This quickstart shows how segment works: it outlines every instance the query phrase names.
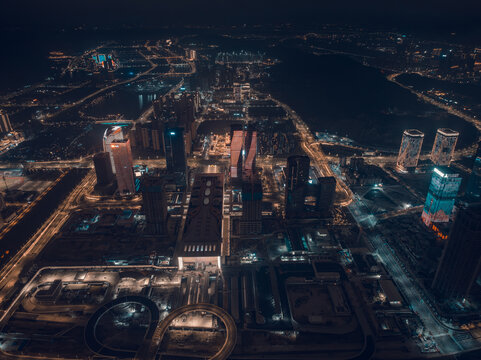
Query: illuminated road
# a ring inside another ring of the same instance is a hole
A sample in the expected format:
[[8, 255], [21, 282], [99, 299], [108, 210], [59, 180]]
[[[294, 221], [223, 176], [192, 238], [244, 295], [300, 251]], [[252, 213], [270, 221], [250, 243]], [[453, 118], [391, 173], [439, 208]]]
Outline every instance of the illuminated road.
[[437, 101], [432, 98], [421, 93], [397, 81], [396, 78], [402, 73], [395, 73], [397, 74], [392, 74], [387, 77], [388, 80], [409, 91], [414, 94], [419, 98], [426, 102], [446, 111], [451, 114], [461, 118], [466, 121], [472, 124], [481, 132], [481, 121], [449, 106]]
[[33, 209], [40, 200], [56, 185], [65, 177], [66, 173], [67, 172], [64, 172], [54, 181], [32, 202], [12, 221], [1, 231], [0, 235], [0, 239], [14, 226], [29, 212]]
[[157, 328], [156, 328], [149, 347], [146, 347], [145, 352], [141, 351], [136, 358], [148, 360], [156, 358], [156, 354], [164, 336], [173, 320], [183, 314], [195, 311], [202, 311], [216, 315], [224, 324], [226, 329], [226, 338], [224, 343], [220, 350], [216, 354], [209, 358], [211, 360], [226, 360], [232, 352], [236, 344], [237, 338], [237, 330], [233, 317], [223, 309], [215, 305], [206, 303], [197, 303], [199, 304], [186, 305], [173, 310], [166, 318], [160, 321]]
[[312, 163], [320, 175], [325, 176], [332, 176], [336, 177], [336, 192], [341, 195], [340, 199], [336, 200], [336, 203], [341, 206], [347, 206], [352, 202], [353, 194], [347, 185], [334, 173], [330, 167], [326, 157], [318, 143], [311, 133], [311, 131], [296, 112], [287, 105], [274, 98], [270, 97], [270, 99], [277, 103], [281, 107], [290, 115], [296, 128], [299, 133], [301, 138], [300, 141], [301, 146], [305, 152], [310, 158]]
[[[423, 323], [424, 327], [424, 335], [431, 336], [436, 343], [441, 354], [450, 354], [459, 352], [463, 350], [459, 344], [453, 337], [454, 332], [446, 326], [433, 314], [431, 309], [423, 298], [423, 296], [415, 282], [402, 267], [394, 251], [384, 239], [379, 234], [368, 234], [369, 240], [381, 260], [413, 310], [419, 317]], [[377, 220], [372, 214], [367, 214], [364, 209], [368, 208], [362, 206], [362, 201], [358, 199], [351, 204], [349, 208], [353, 216], [360, 225], [364, 225], [368, 228], [372, 228], [376, 224]]]
[[[17, 283], [19, 275], [26, 266], [30, 266], [32, 262], [55, 234], [56, 234], [67, 220], [72, 207], [77, 205], [80, 197], [90, 191], [95, 181], [95, 173], [91, 170], [58, 207], [44, 224], [40, 228], [35, 234], [2, 269], [0, 273], [0, 303], [2, 302], [11, 289]], [[0, 324], [5, 317], [12, 309], [11, 306], [3, 315], [0, 319]]]

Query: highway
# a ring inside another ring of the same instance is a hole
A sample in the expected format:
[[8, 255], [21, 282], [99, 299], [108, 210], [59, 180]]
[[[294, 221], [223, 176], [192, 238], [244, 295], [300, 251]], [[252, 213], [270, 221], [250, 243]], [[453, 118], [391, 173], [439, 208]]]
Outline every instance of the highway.
[[[67, 220], [71, 209], [78, 204], [79, 198], [90, 190], [95, 180], [95, 174], [92, 169], [58, 207], [49, 218], [23, 247], [2, 269], [0, 273], [0, 304], [13, 286], [17, 283], [19, 275], [26, 266], [30, 266], [37, 256], [50, 240], [60, 229]], [[0, 323], [4, 320], [5, 316], [9, 314], [14, 307], [10, 306], [0, 319]]]

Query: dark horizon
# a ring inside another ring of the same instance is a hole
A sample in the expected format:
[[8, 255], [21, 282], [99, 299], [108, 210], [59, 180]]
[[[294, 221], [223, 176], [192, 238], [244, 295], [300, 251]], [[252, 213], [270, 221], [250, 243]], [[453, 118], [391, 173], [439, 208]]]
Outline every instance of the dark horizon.
[[390, 2], [375, 0], [368, 3], [351, 0], [336, 2], [323, 2], [308, 0], [293, 2], [284, 0], [276, 1], [269, 0], [261, 2], [250, 0], [240, 2], [215, 0], [202, 2], [191, 0], [181, 0], [173, 3], [145, 0], [140, 3], [127, 0], [114, 1], [110, 0], [97, 1], [89, 0], [78, 2], [51, 0], [40, 2], [28, 0], [20, 0], [2, 6], [0, 18], [0, 28], [7, 29], [44, 30], [71, 29], [80, 27], [117, 28], [126, 26], [136, 28], [160, 28], [168, 26], [180, 27], [184, 26], [207, 25], [224, 26], [250, 24], [279, 24], [312, 25], [323, 23], [349, 24], [368, 27], [395, 27], [405, 31], [412, 31], [432, 34], [458, 32], [470, 36], [475, 36], [481, 32], [481, 3], [470, 0], [450, 1], [443, 0], [407, 1], [396, 1]]

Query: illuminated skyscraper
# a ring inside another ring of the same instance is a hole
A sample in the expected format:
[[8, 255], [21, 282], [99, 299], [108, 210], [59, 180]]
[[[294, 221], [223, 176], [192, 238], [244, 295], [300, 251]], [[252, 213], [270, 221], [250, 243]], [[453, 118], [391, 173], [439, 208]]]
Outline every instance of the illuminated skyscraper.
[[114, 161], [116, 172], [117, 185], [118, 189], [121, 194], [131, 194], [135, 193], [135, 186], [133, 174], [133, 163], [131, 151], [130, 143], [129, 139], [124, 139], [122, 140], [117, 140], [113, 141], [110, 145]]
[[459, 133], [450, 129], [446, 128], [438, 129], [436, 135], [431, 154], [431, 158], [432, 162], [436, 165], [449, 166], [453, 156]]
[[467, 197], [471, 200], [476, 201], [481, 201], [481, 141], [478, 145], [477, 153], [476, 153], [473, 166], [472, 171], [468, 180], [466, 192]]
[[97, 180], [97, 184], [101, 186], [107, 185], [113, 182], [114, 178], [114, 175], [112, 171], [112, 167], [110, 158], [110, 154], [107, 152], [101, 152], [94, 155], [93, 160], [96, 173]]
[[424, 134], [418, 130], [414, 129], [409, 129], [404, 131], [400, 148], [397, 161], [397, 168], [402, 171], [406, 170], [410, 168], [414, 168], [417, 166], [422, 145], [424, 136]]
[[184, 140], [183, 129], [179, 127], [174, 127], [170, 128], [166, 128], [164, 131], [164, 149], [166, 157], [167, 169], [168, 171], [173, 172], [185, 173], [187, 164], [186, 157]]
[[8, 114], [2, 110], [0, 110], [0, 133], [2, 134], [9, 133], [13, 131]]
[[262, 197], [263, 199], [262, 184], [260, 179], [252, 179], [252, 181], [245, 181], [242, 186], [242, 215], [239, 223], [240, 225], [240, 234], [260, 234], [262, 231]]
[[241, 177], [242, 173], [243, 156], [243, 152], [244, 134], [242, 130], [234, 130], [233, 135], [231, 141], [230, 151], [231, 155], [230, 164], [230, 175], [232, 179], [237, 179]]
[[253, 128], [248, 128], [244, 133], [244, 140], [243, 149], [242, 153], [244, 158], [243, 165], [243, 172], [245, 177], [248, 178], [252, 177], [254, 175], [256, 166], [257, 146], [257, 132], [252, 129]]
[[231, 179], [239, 179], [242, 177], [246, 179], [250, 178], [255, 175], [257, 151], [257, 132], [251, 127], [247, 127], [247, 129], [242, 128], [238, 131], [235, 127], [231, 127], [231, 158], [230, 171]]
[[458, 191], [461, 184], [462, 178], [457, 174], [453, 172], [448, 168], [439, 167], [434, 169], [424, 207], [422, 214], [422, 220], [428, 227], [434, 222], [447, 222], [450, 220]]
[[185, 52], [186, 59], [190, 61], [193, 61], [197, 59], [197, 55], [196, 50], [192, 49], [186, 49]]
[[481, 204], [477, 203], [470, 206], [460, 208], [457, 214], [446, 244], [433, 282], [432, 288], [437, 294], [446, 298], [456, 298], [461, 299], [468, 296], [472, 286], [476, 280], [480, 273], [481, 265]]
[[112, 167], [112, 171], [115, 175], [116, 171], [115, 164], [113, 156], [113, 152], [111, 147], [110, 144], [115, 141], [123, 140], [124, 139], [122, 131], [122, 128], [119, 126], [113, 126], [105, 130], [103, 138], [103, 146], [104, 152], [108, 152], [110, 154], [110, 158]]
[[308, 181], [309, 177], [310, 161], [309, 157], [301, 155], [293, 155], [288, 158], [287, 162], [285, 196], [285, 205], [286, 217], [302, 217], [305, 211], [305, 207], [304, 205]]
[[167, 204], [165, 196], [165, 183], [163, 177], [156, 175], [145, 174], [142, 178], [142, 183], [141, 187], [144, 213], [146, 217], [147, 228], [150, 233], [159, 235], [168, 233], [166, 224], [167, 220]]

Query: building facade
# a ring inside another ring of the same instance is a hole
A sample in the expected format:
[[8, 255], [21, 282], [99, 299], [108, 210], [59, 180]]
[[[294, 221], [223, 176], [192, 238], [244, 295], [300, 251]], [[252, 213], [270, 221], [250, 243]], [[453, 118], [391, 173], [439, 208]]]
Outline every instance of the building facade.
[[241, 178], [242, 174], [243, 162], [243, 154], [242, 154], [244, 146], [244, 135], [243, 130], [234, 130], [232, 135], [230, 149], [230, 177], [233, 179], [237, 179]]
[[434, 169], [422, 214], [422, 221], [429, 227], [434, 222], [448, 222], [451, 218], [456, 198], [462, 179], [459, 174], [455, 173], [448, 168], [440, 167]]
[[97, 180], [97, 184], [101, 186], [107, 185], [113, 182], [114, 178], [114, 175], [112, 171], [112, 166], [110, 158], [110, 152], [101, 152], [94, 155], [93, 159]]
[[121, 194], [135, 194], [135, 185], [133, 173], [133, 163], [131, 150], [130, 143], [129, 139], [124, 139], [120, 140], [113, 141], [110, 145], [114, 161], [116, 172], [117, 185], [118, 189]]
[[310, 158], [304, 155], [295, 155], [288, 157], [286, 170], [285, 203], [285, 211], [286, 217], [302, 217], [305, 211], [305, 206], [304, 206], [309, 176], [310, 164]]
[[436, 135], [431, 154], [431, 160], [435, 165], [442, 166], [449, 166], [452, 159], [459, 134], [458, 132], [447, 128], [438, 129]]
[[421, 150], [424, 137], [424, 134], [418, 130], [414, 129], [409, 129], [404, 131], [400, 148], [397, 160], [397, 168], [401, 171], [405, 171], [411, 168], [415, 168], [417, 166]]
[[262, 201], [263, 195], [261, 179], [254, 179], [251, 181], [245, 181], [242, 186], [242, 215], [239, 224], [239, 231], [241, 235], [256, 234], [260, 234], [262, 231]]
[[249, 127], [244, 133], [244, 139], [243, 154], [244, 158], [243, 165], [243, 176], [246, 178], [250, 178], [254, 176], [256, 167], [257, 147], [257, 132]]
[[0, 133], [3, 134], [9, 133], [13, 131], [13, 129], [10, 122], [10, 119], [7, 113], [0, 109]]
[[142, 178], [141, 188], [143, 205], [143, 210], [146, 218], [147, 230], [152, 234], [159, 235], [163, 235], [167, 233], [167, 202], [165, 194], [165, 182], [162, 176], [146, 174]]
[[335, 194], [336, 186], [336, 179], [332, 175], [328, 177], [322, 177], [318, 178], [317, 190], [316, 201], [316, 211], [318, 211], [321, 216], [327, 216], [334, 203]]
[[468, 182], [466, 192], [467, 197], [472, 201], [481, 201], [481, 141], [478, 146], [473, 165], [471, 174], [468, 179]]
[[184, 143], [184, 132], [183, 128], [179, 127], [171, 127], [164, 129], [164, 150], [166, 158], [167, 170], [173, 172], [185, 173], [187, 165], [186, 155]]
[[445, 298], [455, 298], [460, 299], [468, 297], [472, 286], [476, 280], [480, 273], [481, 265], [481, 206], [478, 202], [478, 204], [460, 208], [458, 212], [442, 255], [432, 286], [433, 290], [439, 295]]
[[124, 138], [122, 130], [122, 127], [118, 126], [114, 126], [106, 129], [104, 133], [103, 140], [103, 148], [104, 152], [108, 152], [110, 154], [110, 158], [112, 167], [112, 171], [115, 175], [116, 171], [115, 164], [113, 154], [112, 147], [110, 146], [112, 142], [117, 141], [125, 139]]

